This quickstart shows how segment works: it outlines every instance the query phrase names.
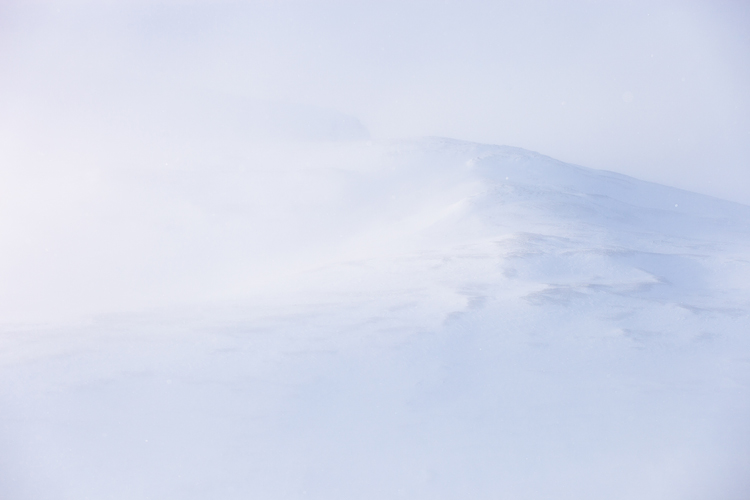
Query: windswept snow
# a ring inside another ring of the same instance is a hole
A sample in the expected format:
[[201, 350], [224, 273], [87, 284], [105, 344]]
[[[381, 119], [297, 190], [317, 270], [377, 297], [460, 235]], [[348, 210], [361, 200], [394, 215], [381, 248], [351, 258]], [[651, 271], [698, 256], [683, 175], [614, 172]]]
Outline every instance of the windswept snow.
[[72, 177], [45, 173], [46, 185], [26, 174], [9, 174], [4, 201], [0, 350], [0, 497], [7, 500], [111, 499], [478, 499], [745, 500], [750, 488], [750, 207], [605, 172], [569, 165], [523, 149], [432, 139], [381, 143], [342, 143], [259, 146], [230, 158], [164, 161], [143, 168], [85, 169]]

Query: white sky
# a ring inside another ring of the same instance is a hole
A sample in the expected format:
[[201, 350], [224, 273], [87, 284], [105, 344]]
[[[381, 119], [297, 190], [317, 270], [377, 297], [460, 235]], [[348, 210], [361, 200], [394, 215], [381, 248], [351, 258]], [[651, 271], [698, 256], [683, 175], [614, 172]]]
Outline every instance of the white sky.
[[[523, 147], [572, 163], [611, 170], [750, 204], [750, 8], [746, 2], [688, 1], [663, 2], [541, 1], [357, 1], [187, 2], [181, 1], [123, 1], [7, 2], [0, 3], [0, 143], [4, 165], [37, 166], [62, 149], [75, 150], [78, 157], [94, 150], [98, 159], [119, 152], [135, 133], [147, 134], [150, 109], [166, 99], [188, 107], [201, 92], [227, 93], [254, 101], [271, 101], [329, 108], [358, 117], [374, 138], [433, 135]], [[184, 126], [177, 117], [162, 125]], [[148, 142], [158, 155], [159, 139]]]

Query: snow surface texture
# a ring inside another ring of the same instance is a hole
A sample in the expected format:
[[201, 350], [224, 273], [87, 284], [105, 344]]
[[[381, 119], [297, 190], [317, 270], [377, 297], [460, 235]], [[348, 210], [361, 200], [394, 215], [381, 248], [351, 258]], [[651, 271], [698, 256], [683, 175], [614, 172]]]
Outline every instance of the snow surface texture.
[[535, 499], [744, 500], [750, 491], [750, 207], [562, 163], [525, 150], [436, 139], [388, 143], [305, 144], [263, 149], [215, 162], [82, 172], [76, 177], [14, 178], [16, 198], [6, 193], [4, 204], [18, 216], [4, 218], [0, 352], [0, 498], [5, 500], [90, 499]]

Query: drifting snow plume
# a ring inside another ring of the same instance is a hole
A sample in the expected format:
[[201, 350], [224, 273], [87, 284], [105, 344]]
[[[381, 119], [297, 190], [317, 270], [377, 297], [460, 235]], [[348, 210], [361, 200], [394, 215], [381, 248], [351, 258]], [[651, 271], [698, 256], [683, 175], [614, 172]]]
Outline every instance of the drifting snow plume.
[[[75, 177], [17, 178], [3, 218], [2, 319], [25, 324], [4, 328], [0, 364], [0, 496], [7, 499], [98, 498], [404, 498], [744, 499], [748, 490], [750, 353], [750, 207], [567, 164], [520, 149], [436, 139], [388, 143], [252, 145], [218, 161], [175, 156], [164, 162], [89, 170]], [[27, 323], [47, 319], [50, 327], [31, 327]], [[64, 328], [55, 322], [80, 318]]]

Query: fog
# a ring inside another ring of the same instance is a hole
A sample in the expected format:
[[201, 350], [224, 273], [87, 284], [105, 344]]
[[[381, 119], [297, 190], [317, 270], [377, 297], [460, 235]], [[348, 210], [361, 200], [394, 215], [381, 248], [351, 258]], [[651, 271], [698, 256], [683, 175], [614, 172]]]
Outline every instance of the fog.
[[[123, 1], [96, 2], [82, 0], [63, 2], [3, 2], [0, 11], [0, 91], [3, 175], [10, 169], [75, 169], [89, 161], [101, 166], [123, 161], [138, 163], [178, 161], [198, 149], [227, 154], [248, 141], [414, 137], [432, 135], [527, 148], [572, 163], [613, 171], [750, 204], [750, 57], [750, 10], [744, 2], [391, 2], [281, 1], [277, 2]], [[345, 132], [320, 133], [322, 122], [327, 128]], [[248, 122], [237, 128], [238, 115]]]
[[[392, 139], [433, 136], [521, 147], [586, 167], [606, 170], [750, 204], [750, 59], [749, 10], [740, 3], [482, 2], [272, 2], [84, 1], [60, 2], [4, 2], [0, 8], [0, 223], [2, 234], [2, 308], [5, 320], [50, 318], [227, 295], [236, 282], [259, 283], [295, 261], [313, 265], [316, 256], [329, 259], [357, 233], [387, 222], [374, 201], [425, 181], [422, 176], [402, 173], [369, 189], [345, 175], [394, 165], [374, 144]], [[424, 212], [435, 205], [414, 203], [411, 212]], [[394, 237], [381, 237], [381, 247], [396, 244]], [[365, 218], [353, 224], [353, 213]]]
[[692, 500], [748, 498], [750, 459], [750, 261], [750, 7], [740, 2], [400, 2], [68, 0], [59, 2], [0, 1], [0, 496], [3, 500], [114, 499], [447, 499]]

